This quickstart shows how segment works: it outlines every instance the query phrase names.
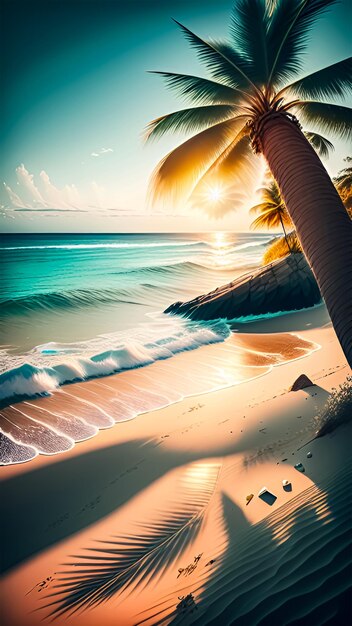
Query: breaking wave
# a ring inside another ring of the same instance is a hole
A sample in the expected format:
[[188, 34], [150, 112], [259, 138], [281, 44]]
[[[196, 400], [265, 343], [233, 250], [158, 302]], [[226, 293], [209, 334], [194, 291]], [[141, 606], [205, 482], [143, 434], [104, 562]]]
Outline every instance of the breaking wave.
[[[231, 334], [228, 325], [222, 321], [218, 321], [212, 324], [192, 324], [170, 336], [161, 338], [144, 344], [137, 341], [119, 345], [113, 348], [91, 356], [70, 356], [68, 360], [49, 367], [40, 367], [27, 363], [4, 372], [0, 376], [0, 401], [4, 403], [16, 399], [51, 393], [62, 385], [108, 375], [145, 366], [160, 360], [168, 359], [180, 352], [193, 350], [203, 345], [208, 345], [224, 341]], [[53, 343], [36, 347], [41, 354], [48, 355], [60, 354], [60, 346]]]

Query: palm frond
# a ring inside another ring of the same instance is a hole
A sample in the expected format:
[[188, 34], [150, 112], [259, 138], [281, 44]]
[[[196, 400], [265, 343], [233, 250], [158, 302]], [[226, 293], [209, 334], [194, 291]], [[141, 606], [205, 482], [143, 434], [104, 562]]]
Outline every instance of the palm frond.
[[266, 4], [269, 17], [270, 16], [271, 16], [276, 8], [277, 4], [278, 4], [279, 0], [266, 0]]
[[242, 93], [234, 88], [218, 82], [195, 76], [175, 73], [156, 71], [150, 72], [160, 75], [164, 78], [167, 86], [188, 99], [197, 104], [237, 104]]
[[181, 29], [190, 43], [196, 50], [199, 58], [205, 65], [214, 78], [218, 79], [231, 87], [244, 88], [255, 87], [250, 79], [248, 71], [250, 69], [247, 61], [229, 45], [224, 43], [209, 42], [202, 39], [176, 20], [174, 20]]
[[99, 542], [98, 547], [89, 549], [89, 554], [77, 556], [77, 560], [67, 564], [71, 569], [61, 572], [55, 592], [46, 597], [51, 600], [42, 608], [50, 608], [50, 616], [57, 617], [66, 614], [70, 615], [81, 609], [91, 608], [123, 593], [126, 597], [134, 591], [140, 591], [148, 585], [156, 583], [165, 570], [175, 563], [185, 547], [193, 542], [200, 530], [205, 518], [209, 501], [214, 491], [221, 465], [213, 463], [195, 463], [188, 467], [173, 491], [165, 510], [161, 511], [157, 519], [135, 523], [135, 532]]
[[306, 76], [296, 81], [284, 89], [283, 92], [289, 91], [296, 95], [306, 98], [316, 98], [333, 97], [338, 96], [343, 97], [352, 91], [352, 56]]
[[337, 175], [333, 180], [336, 186], [339, 191], [348, 191], [352, 190], [352, 167], [348, 167], [341, 170], [339, 171]]
[[255, 214], [259, 213], [259, 216], [251, 223], [251, 229], [264, 228], [268, 229], [287, 226], [290, 228], [294, 226], [293, 225], [285, 204], [281, 196], [279, 188], [275, 180], [273, 179], [271, 174], [267, 174], [266, 179], [268, 185], [257, 190], [261, 197], [262, 201], [261, 203], [256, 205], [250, 209], [250, 214]]
[[208, 105], [185, 109], [162, 116], [151, 121], [146, 128], [145, 139], [148, 140], [162, 136], [166, 133], [171, 132], [192, 132], [204, 129], [217, 123], [235, 116], [237, 110], [234, 106], [227, 104], [220, 104], [216, 105]]
[[261, 197], [263, 201], [269, 204], [273, 204], [276, 206], [282, 204], [282, 200], [280, 192], [276, 182], [272, 178], [271, 172], [269, 177], [267, 174], [267, 185], [257, 189], [257, 192]]
[[170, 197], [176, 202], [182, 199], [188, 198], [200, 178], [230, 144], [244, 123], [243, 116], [221, 122], [199, 133], [179, 146], [168, 154], [158, 165], [151, 178], [150, 193], [153, 200]]
[[269, 229], [276, 228], [281, 226], [281, 219], [285, 226], [286, 225], [292, 227], [292, 222], [286, 209], [278, 209], [278, 206], [273, 208], [269, 208], [260, 214], [250, 225], [251, 229], [255, 230], [260, 228], [264, 228]]
[[213, 173], [222, 181], [225, 183], [232, 181], [233, 183], [240, 184], [245, 187], [250, 183], [257, 166], [257, 159], [252, 150], [249, 137], [245, 134], [239, 138], [235, 145], [231, 146], [227, 153], [221, 157], [219, 162], [215, 164]]
[[194, 193], [198, 193], [202, 191], [202, 185], [211, 185], [213, 181], [222, 185], [233, 187], [237, 185], [245, 186], [249, 184], [257, 160], [251, 149], [249, 140], [247, 127], [243, 126], [228, 145], [211, 164], [203, 174], [194, 189]]
[[278, 0], [272, 14], [268, 30], [268, 43], [270, 74], [269, 79], [269, 85], [277, 85], [291, 78], [302, 68], [302, 55], [308, 40], [310, 29], [316, 20], [338, 0]]
[[295, 104], [300, 121], [313, 126], [322, 131], [346, 139], [352, 138], [352, 109], [344, 106], [313, 101], [308, 101]]
[[235, 4], [233, 9], [230, 27], [233, 42], [235, 47], [244, 57], [247, 61], [250, 67], [249, 75], [255, 80], [256, 84], [261, 86], [267, 81], [269, 73], [268, 60], [268, 56], [267, 33], [269, 21], [269, 16], [265, 0], [238, 0]]
[[327, 139], [321, 135], [317, 133], [309, 132], [304, 132], [306, 137], [311, 144], [319, 155], [324, 158], [328, 158], [330, 153], [334, 148], [333, 144]]
[[263, 202], [250, 208], [249, 213], [252, 214], [262, 213], [269, 209], [273, 209], [278, 205], [265, 202]]
[[283, 203], [280, 191], [278, 186], [276, 182], [272, 177], [267, 187], [262, 190], [263, 196], [265, 198], [279, 206], [283, 204]]

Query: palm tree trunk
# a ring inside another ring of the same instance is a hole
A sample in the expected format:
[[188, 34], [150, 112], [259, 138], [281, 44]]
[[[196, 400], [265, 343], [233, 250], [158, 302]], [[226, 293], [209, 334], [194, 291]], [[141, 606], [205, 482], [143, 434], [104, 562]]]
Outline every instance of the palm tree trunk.
[[288, 238], [284, 225], [281, 215], [279, 215], [281, 224], [284, 234], [285, 239], [288, 249], [291, 254], [292, 251], [289, 242]]
[[319, 158], [300, 130], [297, 124], [283, 114], [278, 112], [264, 117], [258, 134], [262, 151], [279, 188], [294, 225], [304, 253], [315, 276], [329, 313], [334, 328], [349, 365], [352, 366], [352, 223], [335, 188]]

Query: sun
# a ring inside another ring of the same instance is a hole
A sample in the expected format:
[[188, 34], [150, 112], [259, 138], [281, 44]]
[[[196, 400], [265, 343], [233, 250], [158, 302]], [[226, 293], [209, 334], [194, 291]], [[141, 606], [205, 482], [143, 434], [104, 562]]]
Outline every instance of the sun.
[[218, 187], [214, 187], [209, 190], [208, 195], [209, 199], [214, 202], [219, 202], [217, 201], [221, 200], [223, 194], [222, 193], [221, 189]]

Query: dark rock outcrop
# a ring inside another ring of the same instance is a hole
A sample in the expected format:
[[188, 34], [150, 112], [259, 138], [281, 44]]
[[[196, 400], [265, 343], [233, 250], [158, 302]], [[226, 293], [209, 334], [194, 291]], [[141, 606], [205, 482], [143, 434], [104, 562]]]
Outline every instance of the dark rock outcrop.
[[314, 385], [314, 384], [305, 374], [301, 374], [295, 381], [292, 386], [291, 385], [290, 391], [296, 391], [308, 388]]
[[178, 314], [196, 320], [207, 320], [219, 318], [234, 319], [248, 316], [296, 310], [310, 307], [320, 302], [321, 296], [317, 283], [303, 255], [297, 252], [239, 277], [232, 282], [187, 302], [177, 302], [166, 308], [165, 313]]

